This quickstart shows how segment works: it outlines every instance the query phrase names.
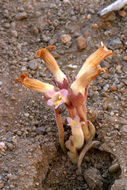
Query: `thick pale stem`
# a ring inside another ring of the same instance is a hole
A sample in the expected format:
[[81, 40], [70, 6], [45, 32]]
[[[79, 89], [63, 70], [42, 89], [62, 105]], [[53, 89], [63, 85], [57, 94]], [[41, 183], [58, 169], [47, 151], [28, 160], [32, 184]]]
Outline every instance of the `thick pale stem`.
[[85, 102], [84, 102], [82, 106], [82, 107], [84, 114], [85, 122], [87, 122], [87, 114]]
[[60, 145], [63, 151], [65, 152], [66, 151], [64, 141], [64, 130], [61, 116], [59, 113], [59, 108], [55, 109], [55, 114], [58, 128], [59, 138]]
[[84, 134], [84, 138], [86, 142], [90, 139], [90, 135], [88, 127], [87, 120], [86, 112], [84, 112], [85, 110], [84, 111], [82, 106], [77, 106], [76, 109], [79, 116], [82, 121], [84, 121], [84, 124], [82, 124], [82, 129]]
[[76, 112], [74, 106], [68, 106], [66, 103], [66, 106], [68, 110], [70, 116], [73, 120], [76, 116]]
[[77, 104], [76, 109], [78, 114], [81, 120], [82, 121], [86, 122], [86, 116], [85, 116], [81, 105], [78, 106]]
[[88, 128], [88, 125], [84, 124], [82, 124], [82, 129], [84, 134], [84, 138], [87, 143], [88, 141], [89, 140], [91, 136]]

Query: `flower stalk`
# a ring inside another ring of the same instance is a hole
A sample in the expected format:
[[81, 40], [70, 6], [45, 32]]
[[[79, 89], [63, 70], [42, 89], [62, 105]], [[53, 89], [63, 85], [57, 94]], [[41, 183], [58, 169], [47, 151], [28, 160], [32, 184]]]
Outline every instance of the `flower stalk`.
[[59, 108], [55, 109], [54, 108], [55, 112], [56, 120], [58, 128], [59, 135], [59, 139], [60, 145], [63, 151], [65, 152], [66, 151], [64, 141], [64, 130], [61, 116], [59, 113]]

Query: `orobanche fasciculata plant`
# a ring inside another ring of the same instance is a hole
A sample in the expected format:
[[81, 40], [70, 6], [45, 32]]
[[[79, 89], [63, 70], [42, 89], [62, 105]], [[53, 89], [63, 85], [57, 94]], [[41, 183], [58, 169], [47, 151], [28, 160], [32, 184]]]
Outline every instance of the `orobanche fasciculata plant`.
[[[90, 82], [96, 78], [101, 72], [105, 72], [105, 70], [98, 65], [102, 60], [108, 56], [113, 54], [112, 51], [107, 49], [105, 45], [102, 43], [100, 48], [98, 49], [92, 54], [87, 58], [74, 80], [71, 84], [69, 77], [62, 72], [59, 67], [55, 59], [50, 52], [49, 49], [54, 50], [55, 46], [49, 46], [45, 48], [40, 48], [36, 53], [36, 57], [40, 57], [46, 64], [49, 69], [53, 75], [54, 79], [54, 85], [42, 82], [36, 79], [30, 78], [28, 76], [28, 71], [24, 74], [20, 74], [16, 81], [22, 84], [26, 87], [39, 92], [43, 93], [48, 105], [54, 107], [55, 114], [58, 127], [59, 135], [59, 139], [60, 145], [63, 151], [68, 150], [68, 155], [73, 163], [78, 165], [78, 170], [81, 174], [81, 163], [84, 156], [87, 151], [97, 142], [92, 140], [95, 134], [95, 127], [87, 118], [86, 104], [88, 89]], [[69, 117], [67, 117], [67, 121], [71, 128], [71, 135], [68, 140], [64, 143], [64, 130], [60, 113], [60, 108], [59, 108], [61, 104], [65, 104], [69, 114]]]

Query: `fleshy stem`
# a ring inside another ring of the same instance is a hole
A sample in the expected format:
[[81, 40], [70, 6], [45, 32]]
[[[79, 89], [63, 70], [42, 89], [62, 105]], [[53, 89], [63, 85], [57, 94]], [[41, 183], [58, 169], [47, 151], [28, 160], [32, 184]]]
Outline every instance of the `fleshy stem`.
[[82, 106], [82, 109], [84, 114], [85, 124], [82, 125], [82, 128], [84, 133], [84, 137], [86, 141], [87, 142], [90, 138], [91, 135], [89, 130], [87, 118], [86, 106], [85, 101]]
[[73, 120], [76, 116], [76, 111], [73, 105], [71, 105], [71, 106], [66, 104], [66, 106], [68, 110], [70, 116]]
[[66, 152], [65, 146], [64, 143], [64, 130], [61, 116], [59, 113], [59, 108], [58, 108], [56, 109], [55, 110], [55, 114], [58, 128], [59, 135], [59, 139], [60, 145], [63, 151]]
[[84, 112], [83, 108], [80, 104], [80, 106], [77, 106], [76, 109], [78, 114], [82, 121], [84, 121], [84, 124], [82, 124], [82, 128], [84, 135], [84, 137], [87, 143], [88, 139], [89, 141], [90, 135], [88, 127], [87, 119], [86, 112]]

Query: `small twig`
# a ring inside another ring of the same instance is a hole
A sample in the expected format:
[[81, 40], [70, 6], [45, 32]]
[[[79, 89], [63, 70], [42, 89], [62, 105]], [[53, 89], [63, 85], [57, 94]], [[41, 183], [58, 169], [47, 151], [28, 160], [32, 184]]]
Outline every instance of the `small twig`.
[[98, 15], [102, 16], [112, 11], [120, 10], [122, 8], [127, 4], [127, 0], [118, 0], [116, 1], [103, 9], [97, 13], [100, 14]]
[[61, 116], [59, 113], [59, 108], [58, 108], [56, 109], [55, 110], [55, 114], [58, 128], [59, 138], [60, 145], [63, 151], [66, 152], [64, 141], [64, 130]]
[[85, 145], [81, 152], [79, 156], [78, 163], [78, 172], [77, 170], [78, 174], [81, 174], [81, 166], [83, 159], [85, 155], [89, 150], [90, 149], [93, 147], [97, 146], [99, 143], [99, 141], [92, 141], [92, 137]]

